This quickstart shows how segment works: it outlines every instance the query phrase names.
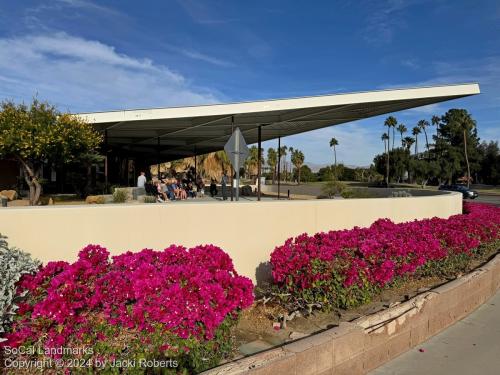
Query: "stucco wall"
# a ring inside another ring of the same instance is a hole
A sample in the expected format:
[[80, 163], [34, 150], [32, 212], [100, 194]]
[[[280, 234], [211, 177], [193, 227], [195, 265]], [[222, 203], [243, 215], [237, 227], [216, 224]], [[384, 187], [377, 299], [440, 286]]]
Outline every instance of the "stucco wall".
[[[256, 271], [260, 264], [268, 261], [271, 251], [290, 237], [306, 232], [311, 234], [320, 231], [351, 228], [355, 226], [368, 226], [378, 218], [391, 218], [394, 222], [399, 222], [436, 216], [445, 218], [462, 211], [462, 195], [456, 193], [424, 197], [330, 200], [239, 202], [222, 202], [175, 204], [148, 204], [136, 205], [118, 204], [79, 206], [13, 207], [0, 209], [0, 233], [9, 237], [9, 243], [31, 253], [37, 258], [45, 262], [51, 260], [74, 260], [79, 250], [88, 243], [104, 245], [113, 255], [129, 250], [135, 251], [145, 248], [162, 249], [173, 243], [188, 246], [211, 243], [219, 246], [230, 254], [239, 273], [256, 280]], [[261, 272], [267, 267], [260, 267]]]

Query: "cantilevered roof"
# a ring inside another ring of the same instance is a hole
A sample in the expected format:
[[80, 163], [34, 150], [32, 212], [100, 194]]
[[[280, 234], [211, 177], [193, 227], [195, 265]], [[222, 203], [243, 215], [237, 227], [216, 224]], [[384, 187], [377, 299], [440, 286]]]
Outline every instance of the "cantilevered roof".
[[118, 148], [136, 154], [146, 154], [157, 155], [159, 148], [162, 159], [166, 161], [192, 155], [221, 150], [230, 137], [233, 126], [240, 128], [248, 144], [257, 143], [258, 127], [262, 125], [262, 141], [309, 131], [371, 117], [472, 95], [480, 93], [479, 85], [475, 83], [439, 86], [395, 89], [283, 99], [236, 103], [164, 108], [125, 110], [104, 112], [84, 113], [78, 114], [94, 125], [97, 130], [106, 132], [109, 147]]

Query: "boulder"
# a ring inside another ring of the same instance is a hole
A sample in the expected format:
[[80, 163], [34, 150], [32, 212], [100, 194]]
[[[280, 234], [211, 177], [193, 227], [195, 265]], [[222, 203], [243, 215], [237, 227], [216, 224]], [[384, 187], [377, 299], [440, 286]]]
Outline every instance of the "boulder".
[[0, 191], [0, 195], [5, 197], [10, 201], [16, 200], [17, 198], [17, 192], [14, 190], [2, 190], [4, 191]]
[[90, 195], [88, 197], [87, 195], [85, 202], [88, 204], [104, 204], [105, 202], [105, 198], [102, 196], [94, 195], [96, 196]]

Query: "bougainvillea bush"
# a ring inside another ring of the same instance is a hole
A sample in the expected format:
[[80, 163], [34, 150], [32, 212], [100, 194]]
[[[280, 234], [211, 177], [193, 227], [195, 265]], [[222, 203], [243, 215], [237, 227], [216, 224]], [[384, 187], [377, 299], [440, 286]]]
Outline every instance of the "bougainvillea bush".
[[48, 263], [34, 275], [24, 275], [18, 286], [18, 294], [27, 292], [27, 299], [19, 305], [18, 315], [4, 345], [17, 346], [37, 346], [49, 351], [52, 358], [60, 358], [61, 354], [49, 348], [67, 348], [92, 347], [80, 357], [91, 360], [84, 365], [87, 371], [93, 360], [100, 360], [101, 364], [123, 359], [175, 359], [179, 366], [171, 371], [197, 372], [215, 365], [232, 349], [231, 338], [231, 329], [237, 321], [239, 312], [253, 303], [253, 285], [249, 279], [238, 275], [234, 269], [231, 258], [219, 248], [211, 245], [188, 248], [172, 246], [162, 251], [144, 250], [135, 253], [129, 252], [110, 258], [109, 253], [105, 248], [95, 245], [89, 245], [80, 251], [77, 261], [71, 264], [61, 261]]
[[425, 276], [446, 276], [446, 272], [457, 273], [469, 262], [472, 257], [489, 246], [500, 247], [500, 208], [488, 205], [468, 203], [464, 205], [464, 214], [454, 215], [447, 219], [435, 218], [396, 224], [387, 219], [380, 219], [367, 228], [358, 228], [320, 233], [310, 236], [304, 234], [287, 240], [284, 245], [275, 248], [271, 255], [274, 283], [288, 296], [304, 304], [320, 305], [321, 309], [344, 308], [353, 307], [367, 302], [385, 287], [405, 278]]

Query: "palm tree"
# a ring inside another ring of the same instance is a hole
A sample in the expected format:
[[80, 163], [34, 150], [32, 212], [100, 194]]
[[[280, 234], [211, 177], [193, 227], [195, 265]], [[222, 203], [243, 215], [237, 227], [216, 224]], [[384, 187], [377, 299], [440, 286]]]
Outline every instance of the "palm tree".
[[439, 130], [440, 120], [441, 120], [439, 116], [433, 115], [431, 121], [432, 125], [436, 126], [436, 133], [435, 137], [436, 143], [439, 135]]
[[[281, 148], [279, 150], [279, 158], [281, 161], [281, 166], [284, 167], [286, 164], [286, 158], [288, 147], [286, 146], [281, 146]], [[283, 170], [285, 168], [280, 168]], [[281, 178], [281, 176], [277, 176], [280, 178]], [[285, 176], [286, 178], [286, 174], [285, 172]]]
[[288, 150], [288, 151], [290, 155], [290, 173], [288, 173], [287, 164], [287, 162], [285, 167], [286, 169], [286, 176], [289, 177], [290, 182], [291, 180], [292, 171], [292, 167], [291, 156], [293, 155], [294, 149], [293, 147], [289, 147]]
[[388, 144], [390, 144], [390, 133], [392, 127], [393, 139], [392, 150], [394, 147], [394, 140], [395, 128], [397, 124], [397, 120], [395, 117], [391, 116], [387, 117], [383, 125], [388, 127], [388, 132], [387, 132], [389, 139]]
[[465, 110], [461, 110], [458, 119], [460, 126], [463, 131], [464, 149], [464, 154], [467, 167], [467, 187], [470, 188], [470, 166], [468, 157], [467, 142], [467, 133], [475, 127], [475, 121], [469, 116]]
[[429, 126], [429, 122], [425, 120], [420, 120], [419, 122], [418, 120], [417, 126], [424, 131], [426, 142], [426, 147], [428, 152], [429, 152], [429, 148], [428, 139], [427, 135], [426, 128], [427, 127]]
[[[249, 151], [249, 155], [245, 162], [245, 167], [248, 177], [252, 178], [252, 176], [256, 176], [258, 172], [258, 147], [254, 145], [250, 147]], [[262, 162], [262, 157], [261, 160]]]
[[300, 186], [301, 174], [301, 168], [303, 164], [305, 159], [304, 155], [300, 150], [294, 149], [291, 155], [291, 161], [297, 170], [298, 174], [298, 183]]
[[329, 142], [330, 147], [333, 147], [334, 153], [334, 168], [335, 170], [334, 173], [336, 177], [337, 167], [336, 149], [336, 148], [339, 144], [337, 139], [335, 138], [331, 138], [330, 143]]
[[381, 137], [381, 138], [384, 143], [384, 151], [386, 155], [386, 176], [385, 181], [386, 179], [386, 185], [388, 186], [389, 166], [389, 152], [388, 154], [389, 148], [389, 142], [390, 138], [388, 134], [389, 133], [383, 133]]
[[422, 133], [421, 132], [421, 129], [417, 126], [415, 126], [412, 130], [412, 134], [414, 135], [415, 139], [415, 155], [417, 155], [418, 151], [418, 134]]
[[269, 148], [267, 152], [267, 163], [270, 168], [271, 168], [272, 172], [272, 183], [274, 186], [276, 174], [277, 157], [277, 153], [275, 149], [273, 148]]
[[407, 129], [405, 125], [401, 123], [397, 127], [397, 131], [400, 133], [401, 137], [402, 147], [405, 147], [403, 141], [403, 134], [407, 132]]
[[381, 139], [384, 143], [384, 153], [387, 153], [387, 142], [389, 138], [387, 134], [388, 133], [383, 133], [381, 137]]
[[409, 151], [410, 151], [411, 147], [415, 142], [415, 139], [412, 137], [408, 136], [403, 139], [403, 144], [405, 148]]

